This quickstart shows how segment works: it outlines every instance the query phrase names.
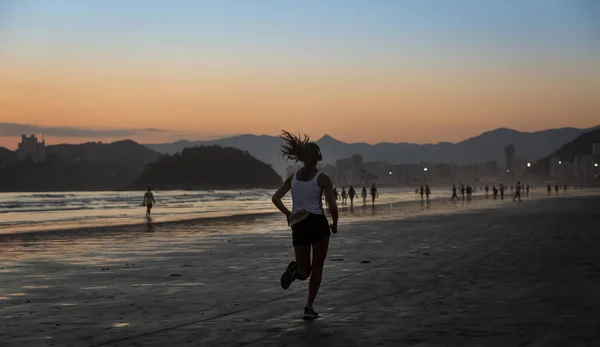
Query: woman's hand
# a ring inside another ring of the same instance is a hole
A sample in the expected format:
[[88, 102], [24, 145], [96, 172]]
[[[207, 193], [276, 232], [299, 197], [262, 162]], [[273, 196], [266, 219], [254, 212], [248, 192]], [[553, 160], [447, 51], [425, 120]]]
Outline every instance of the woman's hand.
[[285, 217], [286, 215], [287, 224], [290, 225], [290, 221], [292, 217], [292, 213], [291, 212], [285, 213], [284, 211]]
[[332, 233], [335, 234], [337, 234], [338, 230], [337, 225], [331, 224], [330, 224], [330, 228]]

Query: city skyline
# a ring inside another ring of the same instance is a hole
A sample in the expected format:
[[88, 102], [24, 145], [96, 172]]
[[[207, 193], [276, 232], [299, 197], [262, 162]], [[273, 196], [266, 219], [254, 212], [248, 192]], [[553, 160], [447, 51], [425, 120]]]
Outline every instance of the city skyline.
[[[289, 1], [233, 2], [152, 1], [52, 2], [25, 0], [0, 3], [0, 76], [0, 122], [93, 131], [143, 129], [143, 133], [131, 137], [140, 142], [166, 142], [181, 139], [198, 140], [246, 133], [275, 135], [282, 129], [305, 132], [316, 139], [327, 134], [346, 142], [404, 142], [419, 143], [456, 142], [499, 127], [528, 131], [566, 127], [587, 128], [598, 125], [600, 85], [600, 25], [594, 20], [600, 9], [595, 1], [509, 1], [497, 3], [464, 0], [458, 5], [443, 1], [307, 1], [300, 4]], [[114, 133], [109, 136], [54, 136], [51, 142], [111, 141], [128, 137]], [[18, 138], [0, 132], [0, 146], [13, 147]]]

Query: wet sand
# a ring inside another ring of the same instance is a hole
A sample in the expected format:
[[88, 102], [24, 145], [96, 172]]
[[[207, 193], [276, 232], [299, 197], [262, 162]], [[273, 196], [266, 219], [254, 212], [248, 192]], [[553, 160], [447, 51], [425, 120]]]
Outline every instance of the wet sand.
[[457, 214], [431, 214], [399, 220], [354, 219], [340, 228], [340, 234], [332, 238], [322, 289], [315, 307], [324, 317], [308, 324], [299, 319], [305, 299], [307, 283], [297, 282], [286, 292], [279, 287], [278, 278], [292, 256], [290, 235], [279, 218], [266, 217], [264, 230], [257, 229], [256, 219], [233, 223], [217, 222], [200, 230], [196, 224], [177, 224], [177, 231], [166, 227], [78, 235], [71, 233], [4, 235], [0, 255], [0, 273], [3, 285], [0, 289], [0, 341], [2, 346], [181, 346], [189, 345], [242, 346], [366, 346], [379, 345], [404, 346], [592, 346], [600, 344], [600, 278], [597, 274], [600, 263], [600, 196], [586, 196], [534, 200], [490, 206]]

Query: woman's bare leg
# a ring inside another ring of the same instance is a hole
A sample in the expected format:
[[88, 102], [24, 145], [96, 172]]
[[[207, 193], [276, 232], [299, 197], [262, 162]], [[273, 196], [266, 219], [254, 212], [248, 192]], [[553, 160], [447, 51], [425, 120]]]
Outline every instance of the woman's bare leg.
[[319, 290], [322, 278], [323, 273], [324, 263], [328, 250], [329, 241], [329, 237], [313, 244], [313, 252], [312, 267], [312, 271], [309, 283], [309, 292], [306, 307], [311, 308], [313, 307], [313, 304]]
[[310, 246], [294, 246], [294, 249], [296, 260], [298, 267], [296, 271], [296, 278], [300, 280], [306, 280], [311, 274], [311, 267], [310, 256], [311, 250]]

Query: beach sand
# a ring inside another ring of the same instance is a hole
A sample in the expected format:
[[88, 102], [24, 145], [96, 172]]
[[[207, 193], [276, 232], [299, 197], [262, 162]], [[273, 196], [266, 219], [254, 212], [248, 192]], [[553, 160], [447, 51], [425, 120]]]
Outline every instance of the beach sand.
[[241, 220], [234, 223], [216, 222], [200, 230], [192, 222], [157, 228], [117, 229], [112, 233], [66, 233], [3, 235], [0, 253], [0, 308], [0, 346], [377, 346], [600, 346], [600, 212], [600, 196], [566, 197], [501, 204], [457, 214], [430, 214], [398, 220], [355, 220], [340, 227], [340, 233], [332, 238], [321, 291], [314, 306], [323, 316], [312, 323], [299, 319], [306, 297], [307, 282], [295, 282], [287, 292], [279, 288], [279, 276], [293, 256], [290, 234], [281, 218], [265, 217], [265, 229], [257, 228], [257, 219]]

